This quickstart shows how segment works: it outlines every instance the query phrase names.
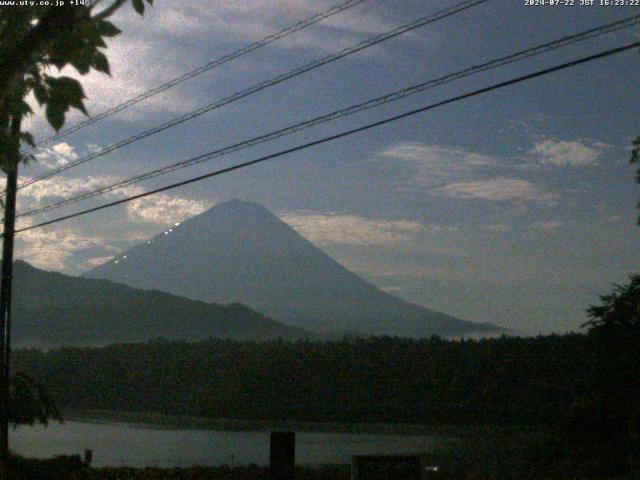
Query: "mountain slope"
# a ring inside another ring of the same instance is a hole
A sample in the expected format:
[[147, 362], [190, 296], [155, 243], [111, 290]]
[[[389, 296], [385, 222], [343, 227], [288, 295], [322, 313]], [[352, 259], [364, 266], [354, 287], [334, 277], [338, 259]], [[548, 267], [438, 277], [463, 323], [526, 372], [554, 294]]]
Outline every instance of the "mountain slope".
[[139, 341], [162, 337], [170, 339], [199, 340], [211, 337], [227, 337], [237, 339], [251, 339], [298, 338], [311, 336], [304, 331], [278, 323], [242, 305], [236, 304], [223, 306], [196, 301], [157, 291], [144, 291], [108, 281], [74, 277], [37, 269], [22, 261], [14, 263], [13, 337], [16, 342], [50, 346], [63, 345], [84, 345]]
[[234, 200], [219, 205], [164, 232], [85, 274], [89, 277], [108, 279], [144, 289], [155, 289], [209, 302], [240, 302], [281, 321], [303, 328], [321, 331], [356, 331], [369, 333], [420, 337], [433, 334], [452, 335], [500, 330], [495, 326], [464, 321], [406, 302], [380, 290], [340, 265], [263, 207], [253, 203]]

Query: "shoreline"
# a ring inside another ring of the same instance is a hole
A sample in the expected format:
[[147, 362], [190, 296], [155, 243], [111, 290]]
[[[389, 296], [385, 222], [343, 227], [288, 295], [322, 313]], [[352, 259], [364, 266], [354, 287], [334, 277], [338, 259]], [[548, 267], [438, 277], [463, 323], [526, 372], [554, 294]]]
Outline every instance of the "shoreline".
[[477, 435], [486, 433], [488, 429], [495, 431], [496, 426], [470, 426], [448, 425], [441, 426], [412, 424], [366, 423], [349, 424], [334, 422], [321, 422], [274, 420], [218, 419], [192, 416], [143, 412], [127, 412], [107, 410], [70, 410], [62, 412], [63, 420], [68, 421], [74, 421], [88, 423], [121, 423], [155, 429], [184, 430], [210, 430], [235, 432], [293, 431], [303, 433], [402, 435], [434, 435], [446, 437], [458, 437], [462, 435]]

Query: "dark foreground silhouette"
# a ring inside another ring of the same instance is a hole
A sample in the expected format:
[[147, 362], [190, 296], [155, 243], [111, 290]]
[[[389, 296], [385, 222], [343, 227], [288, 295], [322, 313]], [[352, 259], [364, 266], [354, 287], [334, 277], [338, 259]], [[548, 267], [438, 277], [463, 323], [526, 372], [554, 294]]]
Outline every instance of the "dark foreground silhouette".
[[254, 343], [215, 339], [194, 343], [161, 341], [96, 348], [65, 348], [48, 352], [27, 349], [16, 353], [16, 367], [45, 382], [63, 410], [99, 409], [126, 412], [148, 412], [211, 418], [337, 422], [350, 425], [359, 422], [436, 425], [508, 425], [497, 434], [458, 440], [442, 452], [444, 462], [462, 473], [474, 472], [482, 478], [545, 478], [607, 478], [613, 475], [634, 475], [640, 465], [640, 276], [635, 276], [628, 285], [618, 286], [589, 311], [588, 333], [532, 338], [507, 338], [447, 342], [437, 338], [414, 340], [385, 337], [335, 342], [283, 341]]

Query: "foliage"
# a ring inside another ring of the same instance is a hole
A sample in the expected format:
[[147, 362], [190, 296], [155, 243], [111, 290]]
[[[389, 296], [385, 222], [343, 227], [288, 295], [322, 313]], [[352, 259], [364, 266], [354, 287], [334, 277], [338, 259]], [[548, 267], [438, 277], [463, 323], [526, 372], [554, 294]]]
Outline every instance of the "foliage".
[[33, 425], [36, 423], [47, 425], [50, 418], [61, 422], [62, 418], [56, 404], [42, 384], [29, 375], [20, 372], [13, 375], [10, 384], [9, 422], [15, 426], [20, 425]]
[[[269, 468], [253, 465], [238, 467], [223, 466], [176, 468], [164, 468], [150, 467], [142, 468], [120, 467], [90, 468], [82, 462], [79, 456], [58, 456], [47, 460], [29, 459], [14, 455], [10, 460], [11, 468], [10, 480], [166, 480], [270, 480]], [[348, 466], [326, 466], [322, 467], [296, 467], [296, 478], [302, 480], [346, 480], [350, 478]]]
[[[74, 67], [82, 76], [92, 69], [109, 74], [109, 63], [103, 50], [106, 46], [105, 39], [119, 34], [120, 30], [107, 19], [124, 4], [127, 0], [114, 0], [110, 5], [99, 12], [95, 11], [97, 6], [103, 2], [99, 0], [82, 5], [55, 6], [53, 1], [43, 5], [24, 6], [17, 5], [0, 9], [0, 166], [6, 170], [9, 166], [10, 158], [15, 158], [21, 141], [33, 146], [33, 137], [27, 132], [23, 132], [19, 129], [22, 118], [33, 113], [25, 98], [32, 92], [36, 100], [44, 109], [48, 122], [58, 131], [64, 124], [66, 115], [72, 107], [87, 114], [84, 104], [85, 94], [79, 81], [67, 76], [55, 76], [51, 74], [53, 68], [61, 70], [67, 66]], [[133, 7], [141, 15], [145, 7], [143, 0], [132, 0]], [[154, 0], [146, 0], [150, 5]]]
[[627, 285], [614, 285], [611, 293], [600, 297], [601, 303], [588, 309], [589, 321], [585, 325], [589, 327], [589, 348], [593, 360], [589, 373], [586, 393], [574, 400], [564, 419], [563, 425], [567, 436], [566, 444], [572, 446], [573, 458], [590, 465], [588, 470], [604, 475], [625, 473], [640, 464], [640, 275], [635, 274]]
[[[104, 468], [92, 470], [89, 479], [112, 480], [128, 479], [133, 480], [217, 480], [271, 480], [268, 467], [261, 467], [253, 465], [240, 467], [231, 467], [223, 465], [219, 467], [162, 468], [151, 467], [140, 469], [123, 467], [117, 468]], [[350, 476], [348, 466], [327, 466], [314, 468], [308, 467], [300, 467], [296, 468], [295, 478], [301, 480], [348, 480]]]
[[[640, 184], [640, 135], [633, 140], [632, 146], [632, 150], [630, 164], [638, 164], [638, 170], [636, 171], [635, 178], [636, 182]], [[640, 224], [640, 216], [638, 219], [638, 224]], [[640, 208], [640, 201], [637, 206]]]
[[562, 449], [552, 429], [546, 428], [531, 429], [517, 428], [502, 430], [487, 428], [474, 433], [453, 439], [448, 442], [442, 442], [435, 446], [434, 456], [440, 461], [443, 479], [508, 479], [529, 480], [572, 478], [576, 480], [575, 470], [569, 471], [558, 457]]
[[[476, 425], [479, 433], [454, 444], [444, 454], [460, 479], [472, 471], [476, 478], [588, 478], [595, 472], [599, 478], [630, 470], [633, 444], [638, 439], [640, 411], [625, 406], [640, 397], [637, 388], [638, 348], [617, 344], [614, 356], [601, 334], [451, 341], [436, 338], [416, 340], [385, 337], [332, 342], [282, 341], [255, 343], [216, 339], [194, 343], [161, 340], [135, 344], [122, 344], [99, 348], [66, 348], [45, 352], [32, 349], [16, 352], [15, 363], [31, 374], [48, 379], [48, 384], [63, 409], [73, 412], [101, 409], [122, 412], [153, 412], [183, 416], [232, 419], [336, 422], [352, 426], [358, 423], [398, 423], [432, 425]], [[130, 478], [164, 478], [165, 473], [137, 470]], [[505, 434], [493, 435], [487, 425], [500, 425]], [[169, 478], [190, 478], [186, 471]], [[103, 478], [119, 478], [114, 471], [108, 475]]]
[[591, 320], [584, 325], [591, 327], [592, 331], [596, 332], [617, 330], [615, 331], [624, 331], [625, 335], [630, 333], [630, 330], [637, 330], [640, 326], [640, 275], [632, 276], [628, 285], [614, 285], [612, 293], [600, 297], [602, 304], [590, 307], [587, 312]]
[[197, 343], [163, 341], [115, 345], [103, 348], [65, 348], [44, 353], [36, 350], [17, 351], [15, 363], [23, 370], [47, 381], [52, 393], [60, 402], [60, 407], [71, 411], [97, 409], [130, 412], [152, 412], [213, 418], [262, 419], [338, 422], [393, 422], [429, 424], [549, 423], [561, 417], [567, 402], [583, 393], [586, 388], [586, 374], [591, 364], [585, 336], [569, 335], [564, 337], [516, 338], [453, 342], [436, 339], [415, 340], [388, 338], [333, 342], [285, 342], [247, 343], [215, 339]]
[[90, 478], [87, 466], [83, 463], [78, 455], [68, 456], [58, 456], [51, 459], [29, 459], [16, 455], [12, 455], [9, 460], [10, 469], [9, 480], [87, 480]]
[[[60, 71], [68, 66], [75, 68], [82, 76], [92, 69], [110, 74], [108, 59], [102, 50], [107, 47], [105, 40], [120, 33], [119, 29], [107, 20], [128, 0], [114, 0], [105, 8], [96, 13], [96, 6], [103, 4], [103, 0], [94, 0], [82, 5], [57, 5], [53, 2], [27, 2], [0, 9], [0, 168], [7, 172], [16, 170], [17, 162], [30, 160], [30, 155], [20, 156], [20, 142], [35, 146], [31, 133], [22, 131], [22, 119], [33, 112], [26, 99], [30, 93], [45, 111], [46, 117], [51, 126], [58, 131], [64, 124], [66, 115], [72, 107], [88, 114], [84, 105], [85, 96], [80, 82], [74, 78], [50, 74], [54, 68]], [[59, 413], [54, 403], [39, 383], [33, 378], [25, 374], [17, 374], [10, 380], [10, 421], [15, 425], [24, 423], [32, 425], [37, 422], [45, 424], [49, 418], [60, 419]], [[133, 6], [138, 13], [143, 14], [145, 7], [143, 0], [132, 0]], [[153, 0], [145, 0], [151, 5]]]

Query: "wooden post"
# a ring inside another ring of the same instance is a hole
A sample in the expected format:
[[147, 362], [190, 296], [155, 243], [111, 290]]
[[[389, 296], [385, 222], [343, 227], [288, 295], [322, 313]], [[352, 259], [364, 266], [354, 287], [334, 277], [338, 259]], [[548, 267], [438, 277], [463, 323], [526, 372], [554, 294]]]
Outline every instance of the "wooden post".
[[270, 474], [271, 480], [295, 480], [295, 432], [272, 432], [270, 438]]

